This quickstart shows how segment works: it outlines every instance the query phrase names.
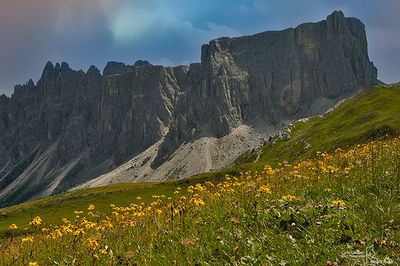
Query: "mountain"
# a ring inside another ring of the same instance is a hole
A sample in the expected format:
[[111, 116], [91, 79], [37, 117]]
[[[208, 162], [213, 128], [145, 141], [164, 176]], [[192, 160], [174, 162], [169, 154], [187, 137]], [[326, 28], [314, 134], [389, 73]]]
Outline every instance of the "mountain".
[[[162, 182], [122, 183], [100, 187], [82, 189], [47, 197], [0, 209], [0, 257], [3, 265], [26, 265], [26, 261], [35, 261], [41, 265], [69, 263], [91, 264], [95, 258], [98, 264], [130, 264], [161, 265], [172, 263], [182, 265], [197, 263], [217, 265], [228, 264], [248, 264], [263, 265], [265, 261], [298, 265], [334, 265], [352, 265], [395, 264], [400, 261], [398, 214], [400, 210], [400, 84], [376, 86], [344, 101], [325, 115], [296, 122], [282, 134], [275, 136], [261, 148], [258, 158], [247, 164], [241, 163], [219, 172], [201, 174], [191, 178]], [[374, 250], [372, 256], [366, 247]]]
[[[353, 97], [342, 102], [330, 112], [322, 116], [294, 122], [285, 132], [286, 138], [279, 134], [275, 135], [264, 145], [250, 154], [244, 155], [234, 164], [221, 171], [210, 173], [204, 173], [185, 179], [160, 182], [154, 182], [120, 183], [101, 187], [78, 189], [56, 195], [25, 202], [21, 204], [0, 209], [0, 238], [6, 233], [10, 224], [15, 223], [21, 225], [38, 215], [51, 224], [55, 225], [63, 218], [74, 219], [75, 215], [72, 210], [83, 210], [90, 204], [94, 204], [97, 211], [108, 212], [112, 203], [118, 206], [129, 205], [135, 197], [139, 195], [149, 202], [153, 200], [152, 194], [171, 196], [178, 186], [184, 188], [208, 181], [217, 183], [225, 181], [226, 174], [236, 176], [241, 172], [251, 171], [255, 173], [262, 172], [266, 165], [277, 167], [284, 161], [294, 165], [298, 162], [310, 159], [318, 159], [322, 151], [333, 153], [339, 148], [343, 150], [363, 144], [374, 142], [379, 139], [391, 140], [400, 136], [400, 83], [388, 85], [379, 85], [362, 92]], [[323, 132], [322, 137], [319, 132]]]
[[87, 72], [71, 70], [67, 63], [57, 64], [47, 63], [39, 81], [35, 85], [31, 80], [24, 85], [16, 86], [12, 97], [0, 96], [0, 206], [18, 203], [31, 198], [61, 192], [80, 185], [89, 186], [123, 181], [156, 180], [182, 178], [198, 173], [221, 168], [232, 162], [243, 151], [252, 149], [263, 143], [265, 138], [294, 120], [323, 113], [337, 102], [379, 82], [376, 69], [368, 56], [365, 26], [357, 18], [346, 18], [341, 11], [336, 11], [320, 22], [303, 24], [295, 28], [235, 38], [218, 38], [201, 47], [201, 63], [172, 67], [155, 66], [146, 61], [138, 61], [133, 66], [115, 62], [109, 62], [102, 73], [92, 65]]

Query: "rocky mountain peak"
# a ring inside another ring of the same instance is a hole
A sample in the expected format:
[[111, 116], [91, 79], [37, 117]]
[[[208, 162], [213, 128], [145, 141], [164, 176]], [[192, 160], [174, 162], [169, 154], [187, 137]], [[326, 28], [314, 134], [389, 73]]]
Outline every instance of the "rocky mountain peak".
[[134, 64], [133, 66], [136, 67], [148, 66], [152, 66], [153, 65], [146, 60], [137, 60]]
[[55, 69], [55, 67], [51, 61], [48, 61], [45, 66], [43, 72], [42, 76], [43, 75], [44, 75], [48, 73], [52, 73]]
[[26, 83], [26, 87], [27, 86], [32, 88], [36, 86], [35, 85], [32, 79], [28, 79], [30, 80]]
[[61, 72], [65, 72], [69, 70], [70, 70], [70, 68], [68, 64], [69, 63], [63, 62], [61, 64], [60, 70]]
[[96, 66], [92, 65], [91, 65], [87, 71], [86, 73], [89, 75], [101, 75], [100, 71]]
[[119, 74], [127, 72], [128, 68], [124, 63], [120, 62], [117, 62], [111, 61], [107, 63], [106, 66], [103, 71], [103, 75], [106, 76], [117, 74]]
[[5, 105], [7, 104], [9, 99], [5, 94], [1, 94], [0, 97], [0, 105]]
[[345, 20], [346, 18], [344, 14], [341, 10], [337, 10], [333, 11], [330, 15], [328, 15], [326, 20], [328, 21], [333, 20]]

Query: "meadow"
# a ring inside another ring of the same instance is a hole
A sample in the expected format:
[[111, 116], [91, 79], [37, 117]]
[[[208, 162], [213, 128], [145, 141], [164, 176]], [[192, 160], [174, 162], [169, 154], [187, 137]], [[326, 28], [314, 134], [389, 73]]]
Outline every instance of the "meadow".
[[[327, 135], [325, 142], [312, 137], [320, 126], [328, 130], [335, 127], [336, 116], [355, 106], [351, 98], [333, 112], [324, 117], [294, 124], [289, 139], [272, 141], [254, 153], [243, 156], [237, 164], [222, 172], [205, 174], [185, 180], [160, 183], [120, 184], [108, 187], [80, 190], [38, 200], [0, 210], [4, 217], [0, 219], [0, 226], [3, 230], [0, 240], [0, 265], [7, 265], [372, 265], [400, 265], [400, 161], [399, 112], [382, 104], [380, 108], [391, 112], [381, 113], [379, 107], [369, 109], [376, 115], [358, 115], [348, 116], [349, 125], [336, 128], [338, 136]], [[381, 102], [376, 95], [396, 100], [400, 91], [388, 87], [367, 92], [358, 98], [357, 104], [364, 104], [360, 100]], [[305, 139], [311, 143], [310, 149], [304, 149]], [[359, 125], [359, 130], [351, 130], [355, 123]]]

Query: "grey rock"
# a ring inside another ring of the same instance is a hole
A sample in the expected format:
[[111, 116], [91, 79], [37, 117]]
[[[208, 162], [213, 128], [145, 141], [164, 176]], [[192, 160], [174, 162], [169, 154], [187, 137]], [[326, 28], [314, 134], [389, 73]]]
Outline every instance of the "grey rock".
[[223, 137], [240, 125], [274, 127], [278, 129], [287, 122], [315, 114], [322, 114], [332, 105], [343, 99], [377, 83], [377, 71], [368, 56], [365, 27], [358, 19], [345, 17], [342, 12], [336, 11], [325, 20], [317, 23], [309, 23], [281, 31], [265, 32], [250, 36], [212, 40], [201, 47], [201, 63], [172, 67], [154, 66], [146, 61], [138, 61], [132, 66], [110, 61], [102, 73], [93, 65], [85, 72], [71, 70], [67, 63], [57, 64], [47, 63], [37, 84], [32, 81], [16, 86], [12, 98], [0, 95], [0, 206], [18, 203], [31, 198], [61, 192], [81, 184], [113, 169], [139, 154], [157, 142], [162, 141], [157, 157], [152, 163], [152, 168], [157, 168], [169, 159], [182, 144], [204, 137]]
[[[224, 136], [231, 129], [239, 124], [269, 124], [278, 125], [281, 120], [293, 120], [324, 112], [330, 105], [320, 105], [321, 99], [333, 104], [340, 100], [376, 83], [377, 70], [369, 60], [364, 25], [356, 18], [345, 18], [342, 12], [336, 11], [323, 22], [303, 24], [294, 29], [274, 32], [266, 32], [250, 36], [234, 38], [220, 38], [202, 46], [201, 64], [191, 65], [184, 95], [180, 97], [176, 108], [178, 115], [170, 132], [160, 151], [158, 159], [154, 163], [154, 167], [160, 166], [181, 143], [202, 135]], [[320, 108], [315, 107], [314, 103], [319, 103]]]
[[152, 64], [151, 64], [146, 60], [138, 60], [134, 63], [133, 67], [139, 67], [148, 66], [152, 66]]
[[111, 61], [106, 64], [106, 66], [103, 71], [103, 75], [106, 76], [112, 75], [125, 73], [128, 72], [130, 67], [124, 64], [125, 63]]

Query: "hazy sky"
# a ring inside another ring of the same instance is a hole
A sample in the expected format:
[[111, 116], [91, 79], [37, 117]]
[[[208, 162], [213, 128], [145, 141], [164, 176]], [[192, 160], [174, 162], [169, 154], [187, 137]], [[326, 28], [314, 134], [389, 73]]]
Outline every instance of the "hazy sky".
[[131, 64], [138, 59], [148, 59], [152, 64], [175, 65], [199, 61], [200, 45], [215, 37], [246, 35], [268, 30], [275, 30], [295, 26], [300, 23], [325, 19], [333, 10], [342, 10], [346, 16], [354, 16], [360, 18], [366, 25], [369, 44], [370, 58], [378, 68], [379, 78], [385, 82], [400, 81], [400, 0], [234, 0], [8, 0], [0, 0], [0, 93], [10, 94], [15, 84], [24, 83], [30, 78], [37, 81], [47, 60], [58, 62], [67, 61], [72, 68], [86, 70], [92, 64], [102, 69], [107, 61], [120, 61]]

